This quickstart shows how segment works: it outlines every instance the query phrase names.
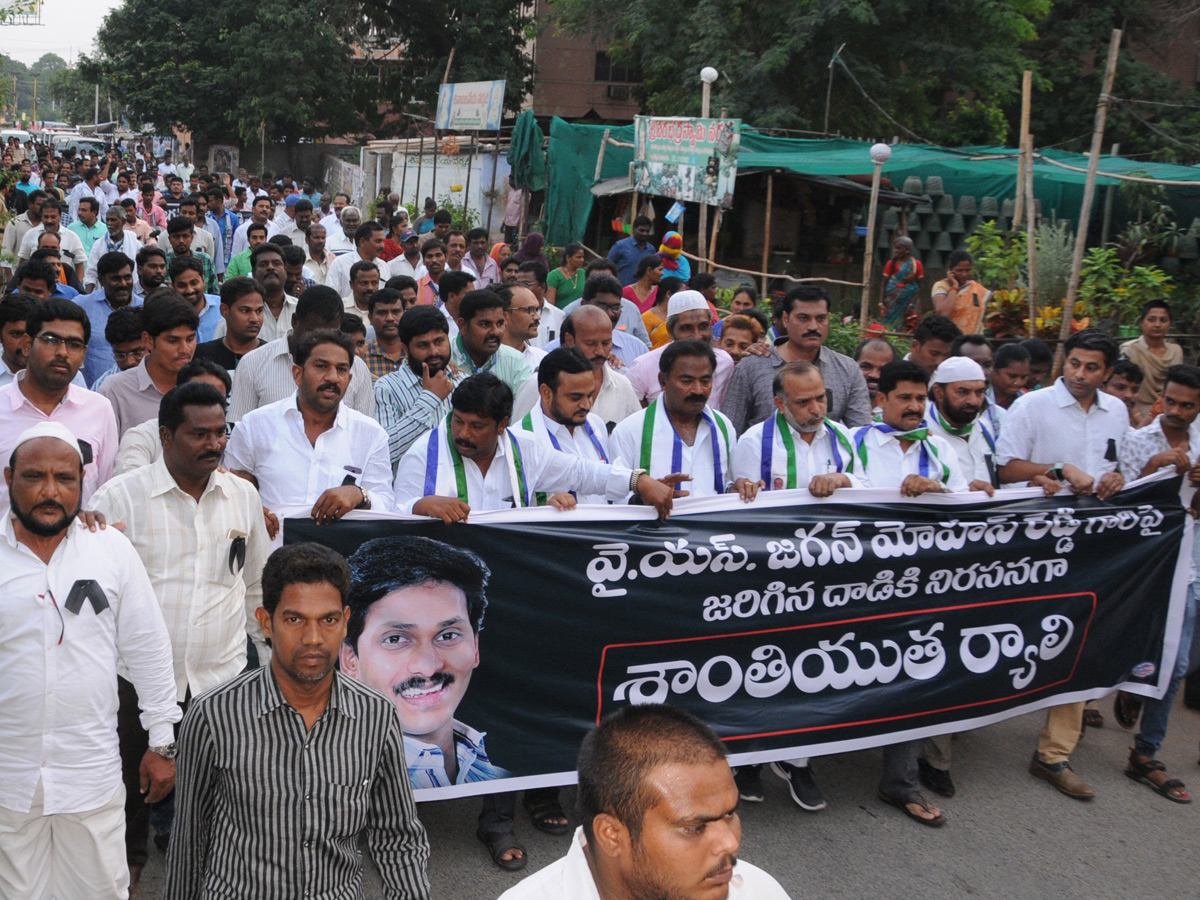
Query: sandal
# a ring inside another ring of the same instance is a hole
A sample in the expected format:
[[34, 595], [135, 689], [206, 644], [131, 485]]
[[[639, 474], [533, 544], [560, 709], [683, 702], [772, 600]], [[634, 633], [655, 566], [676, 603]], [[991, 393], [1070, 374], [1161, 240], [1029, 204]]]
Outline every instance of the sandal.
[[898, 809], [911, 819], [923, 825], [931, 827], [939, 827], [945, 824], [947, 820], [946, 816], [939, 812], [935, 818], [927, 819], [908, 809], [908, 804], [916, 804], [922, 807], [927, 812], [931, 811], [929, 804], [921, 794], [915, 793], [905, 798], [896, 798], [878, 791], [878, 796], [881, 801]]
[[1141, 697], [1124, 691], [1119, 691], [1114, 699], [1113, 716], [1121, 726], [1127, 729], [1132, 729], [1136, 724], [1142, 709], [1143, 701]]
[[[1155, 759], [1141, 756], [1131, 749], [1128, 765], [1125, 774], [1133, 780], [1144, 784], [1171, 801], [1183, 804], [1191, 803], [1192, 799], [1181, 779], [1167, 779], [1164, 764]], [[1161, 773], [1156, 780], [1157, 773]]]
[[1085, 708], [1083, 715], [1083, 722], [1085, 727], [1101, 728], [1104, 724], [1103, 716], [1098, 709]]
[[[518, 871], [526, 867], [528, 856], [524, 846], [515, 839], [513, 833], [487, 832], [477, 829], [476, 836], [487, 848], [495, 864], [506, 871]], [[521, 851], [521, 856], [506, 860], [502, 856], [511, 850], [517, 850]]]
[[526, 792], [522, 802], [526, 812], [530, 815], [533, 825], [542, 832], [558, 836], [567, 834], [572, 830], [570, 824], [550, 821], [557, 818], [566, 819], [568, 818], [557, 798], [541, 798], [531, 801], [529, 792]]

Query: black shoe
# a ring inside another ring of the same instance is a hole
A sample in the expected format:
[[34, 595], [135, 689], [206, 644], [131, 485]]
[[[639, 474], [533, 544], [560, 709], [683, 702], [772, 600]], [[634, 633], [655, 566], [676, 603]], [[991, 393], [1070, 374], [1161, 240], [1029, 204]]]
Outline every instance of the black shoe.
[[1127, 729], [1131, 729], [1136, 725], [1143, 706], [1143, 701], [1141, 697], [1124, 691], [1118, 691], [1114, 701], [1114, 717], [1121, 726]]
[[165, 853], [168, 851], [170, 840], [170, 832], [155, 833], [153, 837], [153, 841], [155, 845], [161, 852]]
[[935, 793], [948, 798], [955, 797], [956, 789], [951, 778], [949, 771], [936, 769], [923, 759], [918, 759], [919, 778], [922, 784]]
[[795, 803], [803, 809], [810, 812], [818, 812], [827, 806], [825, 797], [815, 782], [811, 766], [798, 767], [785, 762], [770, 763], [771, 770], [788, 783], [791, 796]]
[[764, 791], [761, 776], [761, 765], [748, 765], [736, 768], [734, 772], [735, 783], [738, 789], [739, 796], [742, 801], [758, 803], [764, 801]]

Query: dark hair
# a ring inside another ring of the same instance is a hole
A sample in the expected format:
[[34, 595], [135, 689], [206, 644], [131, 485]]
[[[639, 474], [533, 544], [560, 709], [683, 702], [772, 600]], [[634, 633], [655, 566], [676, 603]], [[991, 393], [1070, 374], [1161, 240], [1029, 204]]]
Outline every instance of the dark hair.
[[685, 288], [686, 284], [684, 280], [676, 276], [666, 276], [661, 279], [657, 287], [655, 297], [655, 305], [661, 304], [664, 299], [668, 299], [676, 293]]
[[220, 305], [231, 306], [242, 297], [254, 293], [263, 294], [264, 290], [263, 286], [254, 279], [248, 276], [240, 276], [224, 280], [220, 290]]
[[146, 297], [143, 307], [143, 316], [145, 331], [153, 338], [177, 327], [189, 327], [193, 330], [198, 330], [199, 318], [195, 308], [172, 289], [156, 290]]
[[384, 288], [373, 292], [368, 299], [368, 315], [373, 314], [377, 305], [381, 303], [386, 305], [399, 302], [403, 305], [403, 297], [399, 291]]
[[449, 210], [443, 209], [438, 209], [433, 216], [433, 221], [435, 225], [440, 224], [452, 224], [453, 220], [453, 215]]
[[601, 293], [622, 297], [622, 286], [616, 277], [606, 273], [599, 273], [588, 278], [585, 283], [581, 298], [583, 302], [591, 300]]
[[451, 404], [453, 409], [459, 412], [485, 417], [497, 422], [511, 417], [513, 402], [513, 393], [510, 387], [491, 372], [484, 372], [466, 377], [451, 395]]
[[349, 280], [352, 284], [360, 273], [369, 270], [374, 270], [378, 275], [378, 267], [372, 262], [368, 262], [360, 259], [351, 266], [349, 274]]
[[1117, 344], [1104, 332], [1096, 328], [1087, 328], [1072, 334], [1064, 344], [1064, 358], [1076, 349], [1091, 352], [1099, 352], [1103, 355], [1106, 367], [1112, 367], [1118, 358], [1119, 352]]
[[469, 322], [479, 313], [492, 309], [506, 309], [508, 304], [496, 292], [489, 289], [481, 289], [468, 292], [462, 299], [459, 305], [458, 316], [465, 322]]
[[[281, 233], [269, 237], [266, 243], [278, 247], [281, 251], [294, 245], [291, 237]], [[286, 262], [286, 257], [284, 261]]]
[[381, 224], [373, 219], [371, 219], [359, 225], [354, 234], [354, 242], [356, 247], [364, 241], [369, 239], [374, 232], [383, 232], [385, 230]]
[[75, 321], [82, 325], [85, 342], [89, 342], [91, 335], [91, 323], [85, 311], [74, 301], [52, 297], [38, 303], [29, 313], [26, 319], [26, 333], [32, 338], [36, 337], [46, 323], [56, 320]]
[[246, 231], [247, 237], [253, 232], [261, 231], [265, 235], [268, 231], [267, 225], [254, 222], [251, 222]]
[[946, 267], [949, 271], [962, 262], [973, 262], [973, 258], [970, 252], [964, 249], [959, 249], [951, 252], [947, 260]]
[[212, 385], [201, 382], [192, 381], [179, 384], [167, 392], [161, 399], [158, 417], [159, 428], [166, 427], [173, 435], [186, 418], [184, 408], [188, 406], [208, 407], [219, 406], [224, 414], [226, 407], [226, 401]]
[[628, 705], [608, 716], [583, 738], [576, 766], [578, 774], [577, 813], [586, 837], [594, 842], [593, 821], [600, 814], [610, 814], [626, 827], [635, 846], [639, 841], [645, 813], [660, 801], [659, 789], [646, 781], [655, 768], [668, 764], [700, 765], [725, 759], [724, 748], [715, 733], [694, 715], [676, 707], [657, 704]]
[[286, 587], [293, 584], [328, 584], [340, 591], [342, 606], [346, 604], [349, 592], [349, 571], [345, 559], [337, 552], [323, 545], [309, 542], [286, 545], [274, 551], [267, 560], [261, 576], [262, 606], [271, 616], [278, 607]]
[[659, 360], [659, 372], [664, 376], [669, 376], [675, 362], [680, 358], [699, 357], [707, 359], [715, 372], [716, 364], [715, 354], [710, 344], [697, 340], [684, 340], [680, 341], [674, 341], [667, 345]]
[[619, 268], [613, 261], [603, 257], [596, 257], [586, 265], [585, 270], [587, 277], [599, 272], [607, 272], [615, 275], [619, 274]]
[[[79, 205], [88, 204], [93, 212], [98, 213], [100, 206], [99, 201], [93, 197], [89, 196], [85, 196], [79, 199]], [[90, 178], [90, 171], [88, 176]]]
[[267, 255], [276, 255], [280, 257], [281, 262], [286, 263], [286, 259], [283, 249], [280, 245], [267, 241], [259, 245], [251, 250], [250, 259], [251, 271], [255, 268], [257, 263], [262, 256]]
[[468, 243], [481, 238], [488, 238], [489, 234], [487, 230], [480, 227], [476, 227], [467, 232], [465, 236]]
[[293, 315], [293, 321], [315, 318], [331, 328], [336, 328], [344, 308], [343, 301], [335, 289], [326, 285], [315, 285], [305, 289], [298, 298], [296, 310]]
[[545, 385], [550, 387], [552, 391], [557, 389], [560, 374], [575, 374], [592, 373], [593, 369], [592, 364], [578, 348], [561, 346], [549, 352], [541, 361], [537, 373], [537, 383], [539, 387]]
[[962, 334], [961, 330], [952, 320], [945, 316], [936, 314], [931, 314], [922, 319], [914, 331], [912, 337], [912, 342], [923, 344], [931, 340], [940, 340], [950, 344]]
[[179, 209], [185, 208], [185, 206], [193, 208], [198, 216], [199, 210], [199, 205], [197, 200], [193, 196], [188, 196], [181, 199], [179, 203]]
[[175, 278], [189, 270], [197, 272], [203, 279], [205, 275], [205, 270], [202, 261], [197, 257], [193, 255], [187, 256], [176, 256], [171, 262], [168, 268], [168, 278], [173, 282]]
[[1190, 365], [1178, 364], [1168, 368], [1165, 379], [1164, 386], [1174, 383], [1192, 389], [1200, 389], [1200, 368]]
[[442, 276], [438, 286], [439, 290], [439, 295], [443, 300], [446, 296], [459, 293], [475, 282], [475, 276], [465, 269], [460, 271], [446, 270]]
[[893, 353], [893, 360], [895, 357], [895, 348], [885, 338], [879, 337], [869, 337], [859, 342], [853, 354], [853, 358], [856, 362], [861, 358], [862, 352], [869, 346], [877, 343], [885, 346]]
[[352, 610], [347, 626], [346, 642], [356, 651], [371, 605], [392, 592], [429, 583], [451, 585], [464, 594], [470, 628], [476, 635], [480, 631], [487, 605], [486, 589], [491, 572], [481, 558], [471, 551], [421, 536], [399, 536], [372, 539], [360, 545], [348, 561], [351, 575], [348, 604]]
[[338, 330], [347, 335], [356, 335], [361, 334], [365, 337], [367, 329], [366, 323], [355, 313], [347, 312], [343, 312], [338, 329]]
[[542, 285], [547, 284], [548, 274], [548, 270], [540, 261], [534, 260], [529, 260], [521, 263], [518, 267], [518, 272], [527, 272], [533, 274], [537, 284]]
[[963, 345], [981, 346], [991, 348], [991, 343], [983, 334], [961, 334], [954, 339], [951, 345], [950, 356], [961, 356]]
[[418, 305], [408, 309], [403, 313], [399, 325], [399, 340], [407, 346], [415, 337], [437, 330], [449, 334], [449, 324], [445, 316], [437, 308], [427, 305]]
[[126, 267], [132, 268], [134, 264], [132, 260], [122, 252], [117, 251], [103, 254], [99, 259], [97, 263], [97, 273], [98, 277], [103, 277], [117, 272]]
[[889, 394], [900, 382], [913, 382], [928, 386], [929, 375], [924, 367], [913, 361], [900, 359], [888, 363], [881, 368], [878, 385], [879, 394]]
[[716, 277], [711, 273], [706, 273], [702, 272], [693, 274], [688, 281], [688, 288], [701, 291], [716, 285]]
[[302, 199], [293, 204], [293, 209], [294, 213], [304, 212], [305, 211], [312, 212], [314, 209], [312, 202], [306, 199]]
[[17, 269], [15, 275], [15, 284], [19, 285], [26, 279], [44, 282], [52, 291], [57, 288], [58, 280], [57, 273], [54, 266], [41, 258], [35, 258], [21, 264]]
[[144, 246], [138, 252], [135, 259], [136, 266], [141, 267], [152, 257], [156, 256], [166, 260], [166, 253], [161, 248], [154, 246]]
[[759, 300], [757, 290], [754, 286], [740, 285], [734, 291], [731, 300], [736, 298], [739, 294], [746, 294], [756, 306]]
[[194, 232], [194, 224], [191, 220], [181, 216], [174, 216], [168, 223], [167, 229], [168, 235], [173, 235], [186, 232]]
[[831, 308], [830, 298], [828, 294], [823, 288], [813, 285], [802, 285], [793, 289], [786, 294], [775, 305], [774, 313], [776, 317], [780, 316], [784, 313], [790, 314], [793, 310], [796, 303], [809, 303], [824, 302], [827, 313]]
[[653, 221], [645, 215], [639, 215], [634, 220], [632, 226], [633, 229], [644, 226], [653, 227]]
[[426, 254], [432, 250], [439, 248], [444, 255], [447, 251], [447, 247], [444, 242], [437, 238], [430, 238], [421, 245], [421, 255], [423, 259]]
[[211, 375], [218, 378], [224, 384], [227, 398], [232, 392], [232, 379], [230, 373], [225, 367], [211, 359], [196, 357], [184, 365], [177, 374], [177, 385], [182, 385], [194, 381], [204, 375]]
[[637, 263], [635, 273], [635, 279], [639, 280], [649, 271], [653, 269], [662, 267], [663, 263], [661, 257], [656, 253], [651, 253], [641, 257]]
[[397, 275], [391, 277], [385, 282], [384, 287], [389, 290], [400, 291], [411, 289], [415, 291], [419, 291], [419, 286], [417, 281], [409, 275]]
[[1003, 370], [1016, 363], [1030, 361], [1030, 353], [1021, 343], [1010, 343], [1002, 345], [996, 350], [993, 361], [993, 370]]
[[1021, 341], [1019, 345], [1026, 350], [1029, 356], [1031, 364], [1047, 364], [1053, 362], [1053, 355], [1048, 345], [1038, 338], [1031, 338]]
[[767, 334], [772, 324], [770, 319], [764, 311], [756, 307], [741, 311], [738, 315], [754, 319], [761, 326], [763, 335]]
[[301, 265], [305, 262], [306, 258], [305, 250], [293, 244], [283, 247], [284, 263], [286, 267]]
[[133, 341], [140, 341], [145, 331], [142, 312], [142, 307], [128, 305], [112, 311], [106, 321], [104, 333], [105, 340], [112, 346]]
[[1112, 366], [1112, 371], [1108, 380], [1118, 376], [1123, 378], [1130, 383], [1139, 385], [1143, 383], [1145, 376], [1144, 372], [1141, 367], [1128, 358], [1122, 357], [1117, 360]]
[[1165, 300], [1159, 299], [1152, 299], [1143, 305], [1139, 313], [1139, 322], [1143, 321], [1149, 312], [1154, 309], [1163, 309], [1167, 314], [1169, 319], [1173, 320], [1174, 316], [1169, 305]]
[[355, 347], [353, 341], [344, 333], [339, 330], [329, 329], [316, 329], [305, 333], [296, 341], [296, 345], [292, 355], [293, 364], [303, 368], [317, 346], [328, 343], [339, 346], [347, 353], [348, 361], [352, 364], [355, 358]]
[[[0, 326], [18, 322], [25, 323], [33, 309], [39, 302], [37, 298], [31, 295], [17, 293], [4, 296], [0, 301]], [[141, 333], [139, 328], [139, 338]]]

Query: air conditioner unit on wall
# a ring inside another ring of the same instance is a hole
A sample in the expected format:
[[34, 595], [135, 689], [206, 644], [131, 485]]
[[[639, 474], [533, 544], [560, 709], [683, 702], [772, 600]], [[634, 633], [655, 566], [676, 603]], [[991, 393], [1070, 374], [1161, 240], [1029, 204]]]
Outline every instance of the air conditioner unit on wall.
[[630, 95], [630, 89], [628, 85], [618, 84], [611, 84], [607, 86], [607, 98], [614, 100], [628, 100]]

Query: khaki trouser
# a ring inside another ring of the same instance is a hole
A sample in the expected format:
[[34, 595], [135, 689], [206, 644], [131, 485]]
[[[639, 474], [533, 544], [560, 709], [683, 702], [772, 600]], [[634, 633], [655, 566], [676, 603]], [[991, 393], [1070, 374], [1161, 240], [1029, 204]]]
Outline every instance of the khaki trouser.
[[929, 737], [924, 740], [921, 758], [933, 768], [942, 771], [949, 771], [951, 767], [952, 750], [951, 745], [954, 734], [946, 734]]
[[1037, 756], [1042, 763], [1053, 764], [1068, 761], [1071, 753], [1079, 741], [1085, 702], [1076, 702], [1052, 707], [1047, 710], [1046, 724], [1039, 734]]

